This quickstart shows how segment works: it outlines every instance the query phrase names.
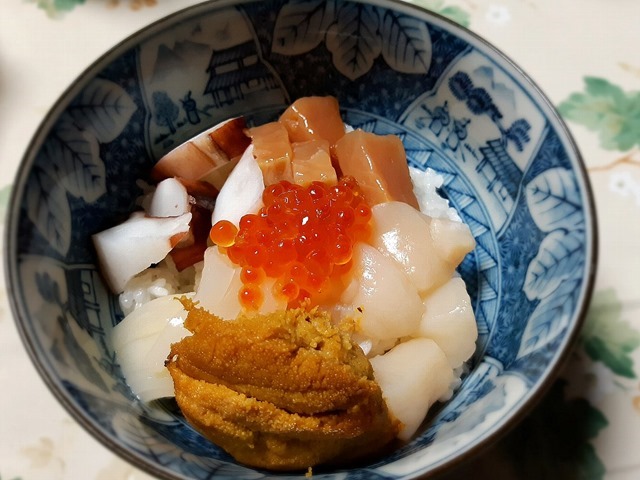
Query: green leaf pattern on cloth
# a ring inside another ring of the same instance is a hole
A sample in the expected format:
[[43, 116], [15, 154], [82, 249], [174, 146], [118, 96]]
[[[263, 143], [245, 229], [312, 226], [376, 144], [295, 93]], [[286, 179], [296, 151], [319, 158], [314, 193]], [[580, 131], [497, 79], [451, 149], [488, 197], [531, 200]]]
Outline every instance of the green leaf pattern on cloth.
[[595, 293], [581, 336], [581, 343], [586, 353], [592, 360], [601, 362], [617, 375], [632, 379], [638, 378], [635, 369], [630, 354], [640, 346], [640, 332], [632, 328], [621, 316], [622, 305], [614, 290], [609, 289]]
[[[565, 391], [566, 380], [558, 380], [535, 411], [525, 420], [510, 443], [510, 450], [520, 469], [518, 478], [530, 480], [546, 478], [592, 480], [600, 480], [604, 478], [605, 468], [598, 456], [591, 442], [608, 423], [604, 415], [583, 398], [567, 398]], [[549, 425], [554, 425], [555, 435], [549, 436]], [[543, 452], [559, 452], [554, 458]], [[551, 448], [548, 443], [554, 444]]]
[[61, 14], [72, 10], [78, 5], [84, 4], [87, 0], [28, 0], [34, 3], [36, 3], [38, 7], [46, 12], [49, 17], [54, 18], [58, 17]]
[[470, 14], [458, 6], [449, 5], [448, 6], [444, 0], [406, 0], [407, 3], [411, 3], [439, 14], [465, 27], [469, 27], [470, 21]]
[[477, 457], [474, 461], [464, 464], [450, 475], [445, 474], [442, 480], [452, 480], [482, 478], [529, 480], [554, 479], [571, 480], [603, 480], [606, 472], [605, 466], [599, 457], [592, 442], [609, 423], [606, 417], [587, 400], [569, 396], [569, 380], [559, 379], [551, 387], [549, 391], [533, 411], [528, 414], [515, 429], [510, 432], [493, 447]]
[[6, 214], [6, 211], [9, 201], [11, 189], [11, 185], [8, 185], [0, 189], [0, 224], [4, 223]]
[[613, 150], [627, 151], [636, 146], [640, 146], [640, 91], [626, 92], [620, 87], [603, 78], [591, 77], [585, 77], [585, 92], [573, 93], [558, 106], [560, 113], [567, 119], [583, 125], [593, 131], [598, 133], [602, 149]]
[[[405, 0], [409, 3], [412, 3], [437, 13], [467, 28], [470, 23], [470, 14], [458, 6], [447, 5], [444, 0]], [[85, 4], [86, 0], [27, 0], [36, 4], [41, 9], [45, 11], [50, 18], [57, 18], [63, 13], [73, 10], [77, 5]]]

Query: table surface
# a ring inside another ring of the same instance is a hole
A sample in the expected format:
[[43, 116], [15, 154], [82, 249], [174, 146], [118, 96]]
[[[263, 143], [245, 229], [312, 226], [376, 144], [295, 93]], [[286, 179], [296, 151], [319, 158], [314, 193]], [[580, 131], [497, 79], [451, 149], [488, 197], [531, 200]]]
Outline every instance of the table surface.
[[[442, 13], [487, 39], [518, 63], [550, 98], [568, 124], [583, 155], [594, 191], [599, 223], [600, 259], [593, 300], [578, 346], [569, 363], [540, 405], [512, 433], [445, 478], [564, 479], [640, 479], [640, 293], [640, 159], [640, 0], [412, 0], [416, 4]], [[174, 11], [198, 2], [191, 0], [1, 0], [0, 15], [0, 243], [4, 240], [3, 224], [13, 177], [28, 143], [47, 111], [76, 76], [110, 47], [142, 27]], [[0, 480], [76, 479], [89, 480], [143, 480], [151, 477], [112, 454], [74, 422], [49, 392], [31, 364], [17, 334], [8, 304], [4, 276], [0, 276], [0, 408]]]

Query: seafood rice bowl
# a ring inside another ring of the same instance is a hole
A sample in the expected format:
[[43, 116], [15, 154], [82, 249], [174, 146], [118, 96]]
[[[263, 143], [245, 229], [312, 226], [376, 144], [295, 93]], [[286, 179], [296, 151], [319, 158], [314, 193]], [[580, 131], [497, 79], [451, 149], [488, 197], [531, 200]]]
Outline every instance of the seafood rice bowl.
[[394, 1], [299, 2], [275, 0], [208, 2], [183, 10], [140, 31], [97, 60], [64, 94], [45, 119], [20, 165], [9, 209], [5, 263], [14, 316], [27, 349], [47, 385], [76, 420], [115, 453], [159, 478], [281, 478], [310, 472], [330, 478], [412, 478], [444, 470], [472, 455], [516, 423], [539, 399], [572, 346], [591, 292], [596, 260], [594, 208], [582, 161], [564, 124], [539, 89], [503, 55], [474, 34], [428, 11]]

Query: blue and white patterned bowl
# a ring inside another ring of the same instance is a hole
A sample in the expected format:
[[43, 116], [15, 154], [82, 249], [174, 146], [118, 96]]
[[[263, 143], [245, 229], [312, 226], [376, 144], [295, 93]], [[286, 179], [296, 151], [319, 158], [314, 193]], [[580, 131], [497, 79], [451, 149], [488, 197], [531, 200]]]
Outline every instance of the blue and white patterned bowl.
[[478, 245], [459, 268], [471, 293], [480, 336], [470, 372], [452, 400], [434, 412], [414, 440], [389, 455], [357, 468], [316, 472], [318, 478], [407, 478], [442, 470], [496, 437], [540, 397], [575, 337], [591, 291], [596, 255], [594, 210], [583, 165], [565, 126], [545, 97], [519, 69], [487, 43], [462, 28], [424, 10], [393, 1], [339, 2], [272, 0], [267, 1], [222, 1], [197, 5], [154, 24], [114, 48], [79, 77], [50, 112], [29, 147], [16, 181], [8, 219], [6, 264], [14, 314], [26, 346], [44, 380], [71, 414], [106, 446], [133, 463], [163, 479], [274, 478], [270, 474], [245, 468], [192, 430], [170, 401], [151, 406], [136, 402], [126, 384], [109, 341], [110, 331], [123, 318], [115, 298], [107, 291], [98, 271], [89, 236], [118, 222], [130, 212], [139, 190], [135, 180], [147, 178], [153, 162], [182, 141], [232, 115], [243, 114], [256, 123], [272, 119], [292, 100], [309, 94], [336, 95], [347, 123], [369, 131], [398, 134], [404, 142], [411, 166], [436, 169], [446, 180], [442, 190], [472, 229]]

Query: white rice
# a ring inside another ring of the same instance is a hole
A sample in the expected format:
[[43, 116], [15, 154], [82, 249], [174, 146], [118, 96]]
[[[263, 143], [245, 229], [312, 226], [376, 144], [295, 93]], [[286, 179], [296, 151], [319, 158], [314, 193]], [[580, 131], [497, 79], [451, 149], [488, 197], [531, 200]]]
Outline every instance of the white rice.
[[126, 285], [124, 291], [119, 296], [119, 302], [122, 312], [126, 315], [153, 299], [173, 294], [193, 292], [196, 288], [203, 268], [203, 261], [179, 273], [170, 255], [163, 260], [154, 267], [147, 269], [131, 279]]
[[462, 221], [456, 210], [450, 206], [448, 200], [440, 196], [437, 191], [443, 184], [444, 178], [429, 167], [424, 171], [411, 167], [409, 169], [411, 179], [414, 185], [414, 192], [417, 198], [421, 212], [433, 218], [447, 218], [450, 220], [460, 222]]

